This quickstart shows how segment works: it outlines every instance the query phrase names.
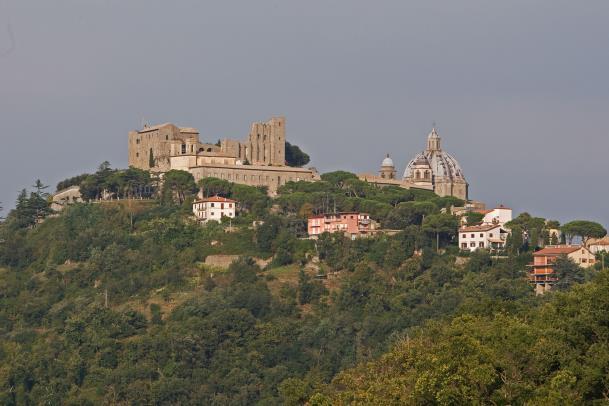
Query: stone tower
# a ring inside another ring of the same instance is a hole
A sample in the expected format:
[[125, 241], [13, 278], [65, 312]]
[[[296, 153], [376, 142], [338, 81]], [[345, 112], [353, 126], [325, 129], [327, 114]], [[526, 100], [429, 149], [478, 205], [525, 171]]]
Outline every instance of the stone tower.
[[252, 124], [248, 139], [246, 157], [250, 164], [254, 165], [275, 166], [281, 166], [285, 165], [285, 117], [274, 117], [266, 122], [257, 122]]

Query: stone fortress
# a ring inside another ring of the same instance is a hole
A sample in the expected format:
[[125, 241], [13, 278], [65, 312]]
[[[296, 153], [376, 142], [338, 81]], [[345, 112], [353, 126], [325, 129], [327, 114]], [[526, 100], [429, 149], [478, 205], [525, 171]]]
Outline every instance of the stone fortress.
[[417, 188], [431, 190], [440, 196], [453, 196], [464, 200], [468, 200], [468, 185], [457, 159], [441, 149], [441, 140], [434, 126], [428, 136], [426, 149], [415, 156], [406, 166], [402, 179], [396, 179], [396, 170], [392, 159], [387, 155], [382, 162], [379, 175], [365, 174], [358, 175], [360, 179], [383, 186], [393, 185], [408, 188]]
[[193, 128], [181, 128], [169, 123], [153, 126], [145, 126], [142, 130], [129, 132], [129, 166], [160, 173], [172, 170], [183, 170], [192, 173], [196, 181], [206, 177], [214, 177], [237, 183], [255, 186], [266, 186], [271, 195], [275, 194], [280, 186], [289, 181], [315, 181], [321, 179], [316, 170], [287, 166], [285, 162], [285, 117], [273, 117], [269, 121], [253, 123], [246, 141], [223, 139], [217, 144], [202, 143], [199, 139], [199, 131]]

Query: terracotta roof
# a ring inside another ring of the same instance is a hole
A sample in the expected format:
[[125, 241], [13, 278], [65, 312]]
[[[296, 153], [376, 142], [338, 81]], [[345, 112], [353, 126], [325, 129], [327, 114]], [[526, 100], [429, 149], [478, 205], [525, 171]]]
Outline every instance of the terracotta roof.
[[471, 211], [473, 212], [483, 214], [485, 215], [492, 212], [494, 210], [477, 209]]
[[369, 214], [368, 213], [358, 212], [338, 212], [336, 213], [328, 213], [316, 215], [313, 215], [308, 217], [309, 219], [318, 218], [323, 218], [327, 216], [332, 216], [337, 215], [335, 216], [346, 215], [352, 215], [350, 214], [357, 215], [364, 215], [369, 216]]
[[490, 224], [488, 225], [481, 225], [471, 226], [461, 227], [458, 232], [472, 232], [489, 231], [491, 230], [502, 227], [498, 224]]
[[213, 202], [233, 203], [237, 203], [235, 202], [237, 201], [223, 197], [218, 196], [215, 196], [211, 197], [200, 199], [194, 202], [194, 203]]
[[587, 246], [596, 245], [608, 246], [609, 244], [609, 236], [608, 238], [607, 236], [600, 239], [596, 239], [592, 238], [588, 241]]
[[535, 256], [556, 256], [564, 254], [569, 254], [586, 247], [578, 246], [548, 246], [538, 251], [533, 254]]

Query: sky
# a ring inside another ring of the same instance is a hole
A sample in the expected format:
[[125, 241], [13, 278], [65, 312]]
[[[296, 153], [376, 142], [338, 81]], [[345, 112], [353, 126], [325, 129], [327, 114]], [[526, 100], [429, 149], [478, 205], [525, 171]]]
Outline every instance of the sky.
[[127, 166], [127, 132], [143, 125], [167, 122], [199, 128], [202, 140], [215, 141], [220, 138], [245, 139], [252, 121], [264, 121], [275, 115], [286, 115], [287, 139], [311, 154], [313, 164], [321, 173], [339, 169], [360, 173], [377, 171], [386, 153], [390, 153], [401, 175], [407, 162], [425, 147], [426, 137], [435, 121], [445, 149], [459, 160], [470, 185], [470, 197], [493, 206], [501, 203], [515, 210], [562, 221], [587, 218], [609, 226], [609, 23], [609, 1], [523, 0], [501, 1], [475, 0], [322, 0], [191, 1], [131, 0], [0, 0], [0, 201], [6, 210], [13, 206], [19, 189], [32, 186], [37, 177], [53, 188], [62, 179], [93, 170], [105, 159], [118, 168]]

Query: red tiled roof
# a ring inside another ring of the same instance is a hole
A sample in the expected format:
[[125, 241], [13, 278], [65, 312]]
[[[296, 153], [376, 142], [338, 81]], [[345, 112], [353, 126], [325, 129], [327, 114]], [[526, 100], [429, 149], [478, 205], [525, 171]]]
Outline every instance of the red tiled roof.
[[502, 227], [498, 224], [491, 224], [489, 225], [481, 225], [471, 226], [461, 227], [458, 232], [472, 232], [489, 231], [491, 230]]
[[492, 212], [494, 210], [477, 209], [476, 210], [472, 210], [472, 212], [479, 213], [485, 215]]
[[587, 245], [589, 246], [596, 245], [600, 245], [605, 246], [609, 245], [609, 237], [604, 237], [600, 239], [596, 239], [592, 238], [589, 240], [588, 241]]
[[195, 203], [209, 202], [213, 202], [232, 203], [236, 203], [236, 201], [234, 200], [223, 197], [218, 196], [215, 196], [211, 197], [205, 198], [195, 201]]
[[574, 252], [580, 249], [585, 248], [580, 246], [548, 246], [538, 251], [533, 254], [535, 256], [556, 256], [564, 254], [569, 254]]

